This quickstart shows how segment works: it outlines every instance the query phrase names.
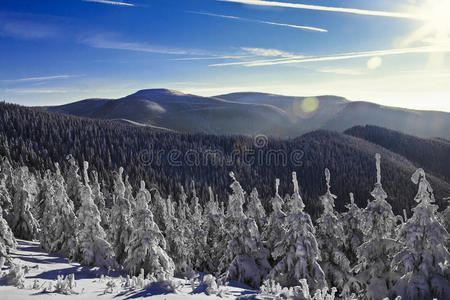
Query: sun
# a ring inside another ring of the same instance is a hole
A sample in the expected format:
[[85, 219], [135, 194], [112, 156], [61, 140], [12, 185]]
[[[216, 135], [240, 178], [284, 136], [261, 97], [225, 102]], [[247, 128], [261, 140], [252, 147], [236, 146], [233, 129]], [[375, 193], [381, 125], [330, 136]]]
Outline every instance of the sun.
[[[441, 43], [445, 43], [449, 42], [450, 38], [450, 0], [428, 0], [420, 9], [419, 14], [424, 21], [425, 22], [424, 27], [428, 29], [428, 34], [431, 35], [431, 40], [428, 42]], [[433, 39], [433, 34], [434, 36], [434, 42]]]

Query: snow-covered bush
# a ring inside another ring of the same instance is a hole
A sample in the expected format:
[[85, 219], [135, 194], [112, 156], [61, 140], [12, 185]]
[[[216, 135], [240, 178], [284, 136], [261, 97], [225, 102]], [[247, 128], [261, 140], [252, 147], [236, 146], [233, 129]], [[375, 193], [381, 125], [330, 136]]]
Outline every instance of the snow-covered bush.
[[6, 284], [11, 285], [17, 287], [21, 289], [25, 288], [24, 284], [25, 282], [25, 269], [19, 264], [12, 263], [9, 271], [6, 275], [2, 280], [2, 281], [6, 281]]
[[169, 276], [173, 276], [175, 268], [175, 266], [172, 260], [165, 251], [166, 243], [163, 235], [156, 224], [153, 219], [153, 215], [148, 206], [151, 198], [150, 193], [145, 188], [145, 183], [141, 180], [141, 188], [137, 196], [136, 209], [134, 216], [134, 229], [129, 243], [126, 249], [127, 255], [124, 264], [129, 273], [137, 275], [137, 271], [143, 269], [148, 274], [152, 274], [161, 269]]
[[76, 287], [76, 283], [74, 274], [71, 274], [66, 276], [60, 275], [58, 275], [57, 278], [56, 282], [53, 287], [55, 289], [51, 292], [66, 295], [79, 294], [73, 289]]
[[450, 299], [450, 278], [444, 273], [444, 269], [450, 262], [450, 254], [445, 246], [445, 240], [449, 237], [448, 233], [439, 221], [437, 217], [437, 212], [438, 206], [433, 204], [435, 202], [433, 190], [427, 180], [423, 169], [419, 169], [412, 175], [412, 181], [419, 186], [417, 195], [414, 200], [419, 204], [413, 210], [413, 215], [407, 222], [403, 224], [399, 232], [398, 238], [403, 242], [402, 250], [396, 254], [393, 260], [393, 266], [402, 271], [403, 275], [390, 292], [391, 296], [401, 296], [405, 299], [418, 300], [435, 298], [442, 299]]

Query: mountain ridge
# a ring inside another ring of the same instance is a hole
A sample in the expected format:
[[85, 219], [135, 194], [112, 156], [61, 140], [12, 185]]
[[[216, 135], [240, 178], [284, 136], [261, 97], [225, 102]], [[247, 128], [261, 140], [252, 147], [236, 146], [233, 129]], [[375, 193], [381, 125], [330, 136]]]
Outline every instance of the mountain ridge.
[[120, 119], [179, 132], [216, 134], [221, 135], [253, 135], [262, 134], [282, 138], [299, 136], [310, 131], [321, 129], [328, 129], [342, 132], [357, 125], [375, 125], [426, 138], [435, 137], [450, 139], [450, 113], [435, 111], [425, 111], [386, 106], [365, 101], [351, 101], [343, 97], [328, 95], [309, 97], [301, 97], [252, 92], [235, 93], [206, 97], [183, 93], [179, 91], [167, 89], [144, 89], [124, 97], [115, 99], [92, 98], [58, 106], [44, 107], [49, 111], [100, 119]]

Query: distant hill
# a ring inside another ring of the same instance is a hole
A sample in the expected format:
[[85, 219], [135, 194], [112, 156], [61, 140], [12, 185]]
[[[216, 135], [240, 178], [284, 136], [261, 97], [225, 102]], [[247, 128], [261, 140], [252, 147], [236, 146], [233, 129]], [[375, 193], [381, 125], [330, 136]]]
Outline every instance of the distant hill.
[[432, 173], [450, 182], [450, 141], [443, 139], [425, 139], [414, 136], [403, 134], [403, 133], [375, 126], [357, 126], [345, 131], [346, 134], [361, 138], [373, 143], [381, 146], [403, 156], [417, 165], [422, 166], [426, 172]]
[[[324, 169], [328, 166], [332, 175], [332, 192], [339, 196], [336, 202], [337, 209], [342, 210], [349, 200], [348, 193], [353, 192], [359, 206], [365, 206], [376, 179], [374, 154], [378, 152], [382, 155], [383, 186], [387, 192], [394, 211], [400, 214], [403, 208], [410, 208], [418, 188], [409, 179], [417, 167], [424, 166], [425, 161], [411, 162], [402, 156], [373, 143], [350, 135], [323, 130], [315, 131], [294, 139], [270, 139], [258, 149], [252, 138], [241, 136], [225, 136], [166, 132], [143, 126], [132, 126], [109, 120], [98, 120], [72, 116], [13, 105], [0, 103], [0, 155], [5, 155], [14, 161], [40, 171], [53, 167], [53, 162], [60, 162], [64, 168], [66, 154], [73, 154], [79, 163], [86, 159], [109, 186], [113, 186], [113, 172], [121, 165], [130, 177], [130, 181], [136, 189], [139, 185], [139, 180], [145, 180], [149, 186], [156, 185], [164, 195], [172, 194], [177, 199], [180, 183], [188, 190], [191, 180], [195, 180], [197, 192], [203, 201], [208, 199], [208, 186], [211, 186], [221, 201], [227, 201], [230, 183], [229, 172], [233, 171], [248, 194], [256, 186], [266, 208], [270, 209], [270, 200], [274, 193], [274, 178], [281, 178], [280, 194], [292, 193], [291, 171], [297, 172], [307, 210], [314, 216], [322, 211], [319, 196], [325, 193]], [[441, 207], [448, 204], [441, 199], [450, 195], [450, 184], [437, 176], [430, 175], [429, 179], [435, 191], [436, 198]], [[286, 153], [286, 160], [263, 159], [249, 162], [243, 154], [251, 150], [265, 159], [274, 153]], [[219, 163], [204, 158], [207, 151], [213, 151]], [[299, 150], [305, 153], [295, 162], [290, 155]], [[170, 152], [180, 154], [175, 162], [171, 160]], [[199, 161], [191, 164], [193, 157], [186, 154], [199, 157]], [[153, 154], [153, 159], [148, 158], [149, 153]]]
[[374, 125], [384, 127], [422, 137], [439, 137], [450, 139], [450, 113], [412, 110], [383, 106], [367, 102], [353, 102], [341, 97], [333, 96], [322, 96], [314, 97], [313, 107], [302, 105], [312, 97], [295, 97], [261, 93], [236, 93], [211, 97], [202, 97], [165, 89], [140, 90], [131, 95], [118, 99], [89, 99], [60, 106], [48, 107], [48, 111], [57, 112], [79, 116], [102, 119], [119, 119], [154, 126], [161, 129], [167, 129], [179, 132], [216, 134], [221, 135], [248, 135], [263, 134], [281, 138], [298, 136], [317, 129], [328, 129], [342, 132], [357, 125]]

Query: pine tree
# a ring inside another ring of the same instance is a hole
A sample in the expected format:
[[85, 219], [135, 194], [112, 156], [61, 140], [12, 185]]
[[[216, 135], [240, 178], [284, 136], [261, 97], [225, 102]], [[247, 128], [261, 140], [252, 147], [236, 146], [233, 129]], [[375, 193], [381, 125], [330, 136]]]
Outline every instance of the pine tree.
[[3, 213], [1, 206], [0, 209], [0, 271], [1, 269], [5, 263], [11, 264], [11, 259], [9, 255], [10, 251], [15, 249], [17, 245], [16, 241], [12, 232], [5, 219], [2, 217]]
[[13, 215], [11, 223], [11, 227], [16, 237], [28, 240], [31, 240], [38, 237], [39, 233], [39, 225], [32, 213], [31, 205], [33, 202], [31, 190], [32, 190], [28, 168], [23, 166], [19, 171], [19, 173], [15, 182], [15, 190], [13, 206]]
[[354, 269], [356, 271], [358, 280], [365, 288], [365, 295], [360, 295], [365, 299], [381, 299], [385, 297], [388, 291], [398, 279], [399, 275], [393, 271], [390, 265], [393, 256], [398, 249], [399, 245], [393, 238], [397, 221], [397, 217], [393, 214], [391, 205], [386, 201], [387, 195], [382, 186], [381, 181], [381, 176], [380, 155], [376, 153], [377, 181], [374, 189], [371, 194], [375, 200], [369, 202], [364, 211], [363, 228], [365, 242], [357, 249], [358, 258], [358, 262]]
[[319, 263], [320, 259], [320, 252], [315, 235], [315, 229], [309, 215], [303, 211], [305, 206], [299, 193], [299, 188], [296, 173], [293, 172], [294, 193], [291, 197], [289, 205], [290, 209], [284, 223], [284, 230], [275, 240], [275, 248], [272, 254], [276, 264], [268, 276], [277, 281], [283, 286], [291, 287], [292, 286], [298, 286], [301, 279], [306, 279], [309, 286], [312, 290], [320, 290], [327, 286], [325, 275]]
[[433, 190], [427, 180], [423, 169], [418, 169], [411, 178], [414, 183], [419, 185], [418, 192], [414, 200], [419, 204], [413, 210], [413, 216], [403, 224], [398, 234], [398, 239], [403, 242], [403, 247], [395, 256], [393, 260], [393, 266], [401, 270], [404, 275], [400, 279], [390, 292], [392, 296], [400, 296], [404, 299], [416, 300], [433, 299], [431, 298], [444, 299], [450, 299], [450, 276], [446, 276], [445, 269], [448, 269], [450, 264], [450, 254], [445, 246], [445, 240], [450, 236], [443, 226], [439, 221], [437, 217], [438, 206], [432, 203], [435, 202]]
[[0, 208], [2, 208], [3, 212], [3, 216], [7, 216], [12, 208], [11, 196], [6, 186], [7, 175], [6, 172], [2, 172], [0, 168]]
[[206, 247], [205, 251], [206, 259], [206, 269], [203, 271], [212, 274], [217, 274], [221, 271], [217, 263], [224, 254], [226, 250], [226, 243], [227, 235], [225, 227], [225, 215], [220, 203], [216, 199], [212, 191], [211, 187], [209, 187], [209, 191], [210, 197], [205, 206], [204, 217], [204, 230], [206, 238]]
[[92, 172], [93, 183], [92, 181], [91, 185], [92, 193], [94, 202], [98, 208], [101, 213], [101, 224], [104, 229], [108, 229], [110, 223], [109, 220], [110, 211], [107, 209], [105, 201], [105, 197], [103, 193], [99, 182], [98, 174], [94, 169]]
[[245, 214], [250, 218], [254, 219], [258, 226], [259, 231], [263, 231], [266, 221], [266, 212], [260, 201], [257, 189], [255, 188], [254, 188], [251, 193], [247, 205]]
[[165, 251], [166, 243], [163, 235], [154, 220], [153, 215], [147, 204], [152, 201], [149, 191], [145, 189], [145, 183], [141, 180], [141, 188], [137, 196], [135, 217], [133, 221], [134, 225], [134, 230], [127, 248], [126, 247], [127, 255], [124, 264], [130, 274], [138, 275], [142, 268], [146, 274], [154, 274], [157, 272], [162, 272], [170, 276], [173, 276], [175, 268], [174, 264], [172, 260]]
[[226, 254], [222, 259], [222, 264], [229, 262], [228, 273], [229, 280], [237, 280], [253, 287], [259, 287], [266, 276], [270, 269], [270, 265], [268, 261], [268, 250], [263, 247], [255, 220], [246, 216], [243, 211], [243, 207], [245, 200], [245, 193], [238, 181], [232, 171], [229, 176], [234, 180], [230, 187], [233, 191], [229, 198], [227, 214], [227, 227], [229, 238]]
[[[262, 239], [265, 247], [268, 249], [269, 253], [273, 253], [275, 249], [277, 240], [286, 233], [283, 227], [286, 221], [286, 213], [282, 209], [284, 203], [282, 199], [279, 194], [279, 188], [280, 180], [276, 178], [275, 183], [276, 192], [275, 195], [271, 200], [272, 207], [272, 211], [264, 228], [262, 235]], [[272, 261], [272, 266], [276, 263]]]
[[131, 210], [131, 206], [129, 201], [125, 195], [126, 189], [123, 180], [123, 168], [121, 167], [116, 175], [114, 183], [114, 204], [111, 209], [111, 219], [109, 234], [112, 246], [117, 260], [119, 264], [123, 264], [127, 254], [126, 252], [126, 248], [129, 243], [133, 229], [132, 225]]
[[316, 235], [319, 248], [321, 252], [321, 262], [320, 264], [325, 274], [329, 286], [337, 287], [339, 291], [349, 294], [349, 291], [344, 290], [344, 285], [348, 282], [350, 275], [350, 261], [346, 256], [344, 250], [345, 238], [345, 234], [342, 222], [334, 209], [334, 200], [338, 197], [330, 192], [330, 171], [325, 168], [325, 173], [327, 188], [326, 194], [320, 197], [321, 202], [324, 208], [324, 211], [317, 221], [317, 231]]
[[69, 165], [67, 171], [65, 175], [66, 181], [66, 190], [67, 194], [73, 203], [74, 204], [75, 212], [78, 212], [79, 207], [82, 205], [81, 192], [83, 188], [82, 180], [79, 174], [79, 168], [78, 164], [72, 155], [67, 155], [66, 159]]
[[342, 214], [341, 218], [345, 234], [345, 250], [346, 256], [350, 261], [351, 266], [355, 265], [357, 261], [357, 249], [364, 241], [364, 235], [362, 231], [363, 215], [363, 211], [359, 208], [355, 202], [353, 193], [350, 193], [350, 203], [346, 205], [347, 211]]
[[100, 213], [92, 198], [92, 192], [89, 184], [88, 169], [88, 163], [84, 161], [84, 184], [81, 189], [81, 194], [79, 198], [81, 199], [81, 205], [77, 213], [78, 215], [78, 223], [77, 236], [79, 244], [80, 256], [81, 262], [86, 265], [110, 268], [115, 267], [114, 256], [114, 252], [110, 244], [106, 240], [106, 235], [100, 224], [101, 220]]

